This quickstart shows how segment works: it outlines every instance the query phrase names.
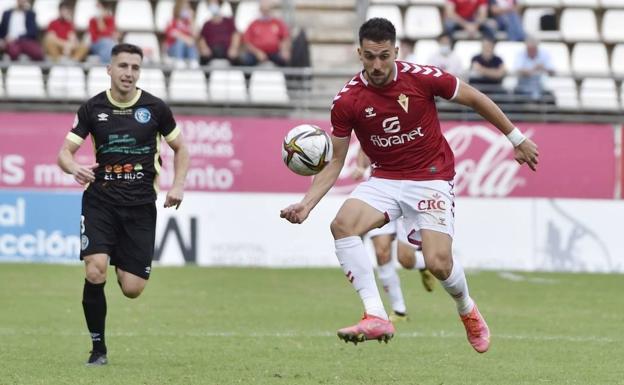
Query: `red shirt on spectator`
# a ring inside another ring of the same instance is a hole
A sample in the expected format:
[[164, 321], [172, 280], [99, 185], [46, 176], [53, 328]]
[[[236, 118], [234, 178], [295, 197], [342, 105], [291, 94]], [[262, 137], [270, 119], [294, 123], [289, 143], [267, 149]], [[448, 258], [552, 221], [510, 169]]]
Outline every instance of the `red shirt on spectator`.
[[458, 15], [464, 19], [469, 20], [474, 18], [478, 8], [482, 5], [486, 5], [487, 7], [488, 1], [486, 0], [448, 0], [455, 5], [455, 11]]
[[176, 39], [177, 38], [172, 35], [175, 30], [184, 35], [191, 37], [193, 36], [193, 31], [192, 24], [190, 19], [178, 18], [174, 18], [167, 27], [165, 31], [165, 35], [166, 39], [165, 42], [168, 48], [175, 43]]
[[236, 33], [236, 28], [233, 19], [229, 17], [224, 17], [218, 24], [209, 20], [204, 24], [201, 32], [201, 36], [209, 47], [219, 46], [227, 48], [230, 46], [233, 34]]
[[56, 36], [60, 39], [64, 40], [68, 40], [69, 33], [74, 31], [73, 23], [62, 18], [59, 18], [52, 21], [49, 25], [47, 31], [54, 32]]
[[279, 50], [281, 41], [289, 37], [289, 32], [287, 26], [282, 20], [275, 18], [270, 18], [268, 19], [257, 19], [252, 22], [243, 36], [244, 42], [249, 43], [267, 54], [277, 53]]
[[113, 16], [105, 16], [103, 20], [105, 27], [103, 31], [98, 28], [97, 18], [91, 18], [89, 22], [89, 33], [91, 37], [91, 42], [93, 43], [97, 42], [101, 38], [113, 38], [116, 31], [116, 29]]

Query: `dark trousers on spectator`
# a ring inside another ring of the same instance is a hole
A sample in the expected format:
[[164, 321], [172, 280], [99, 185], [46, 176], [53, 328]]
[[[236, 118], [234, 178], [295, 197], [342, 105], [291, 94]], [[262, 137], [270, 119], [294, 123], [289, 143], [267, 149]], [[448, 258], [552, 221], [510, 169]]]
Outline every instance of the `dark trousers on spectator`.
[[[249, 52], [244, 52], [241, 58], [241, 65], [246, 66], [254, 66], [259, 64], [256, 56]], [[268, 60], [272, 62], [278, 66], [287, 66], [288, 64], [284, 58], [278, 52], [270, 54], [267, 54]]]
[[6, 49], [6, 53], [9, 55], [10, 59], [14, 61], [18, 59], [20, 54], [24, 54], [34, 61], [42, 61], [44, 58], [43, 50], [39, 42], [35, 40], [23, 38], [19, 38], [7, 44]]
[[[452, 20], [445, 20], [445, 31], [449, 36], [453, 36], [455, 31], [463, 30], [462, 26], [458, 23]], [[479, 30], [484, 37], [491, 39], [495, 39], [495, 31], [490, 26], [485, 23], [479, 25]]]

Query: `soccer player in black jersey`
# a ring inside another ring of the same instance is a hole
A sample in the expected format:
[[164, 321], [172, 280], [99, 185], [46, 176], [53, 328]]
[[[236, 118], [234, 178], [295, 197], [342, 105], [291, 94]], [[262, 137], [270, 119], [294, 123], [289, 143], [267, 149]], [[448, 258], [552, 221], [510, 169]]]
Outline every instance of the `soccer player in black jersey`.
[[[170, 109], [162, 100], [135, 86], [140, 74], [143, 53], [139, 47], [128, 44], [118, 44], [113, 48], [111, 62], [106, 69], [112, 81], [110, 89], [95, 95], [79, 108], [72, 129], [67, 135], [58, 157], [58, 164], [66, 172], [72, 174], [77, 182], [87, 186], [82, 198], [81, 233], [81, 258], [85, 263], [86, 278], [84, 284], [82, 305], [93, 346], [87, 365], [102, 365], [107, 363], [105, 339], [105, 322], [107, 306], [104, 291], [108, 261], [115, 267], [118, 282], [124, 295], [129, 298], [136, 298], [142, 293], [150, 274], [155, 242], [156, 210], [155, 204], [160, 166], [159, 150], [162, 136], [174, 152], [174, 182], [165, 199], [164, 207], [178, 207], [182, 201], [184, 185], [189, 162], [188, 152]], [[90, 133], [93, 141], [96, 159], [93, 165], [78, 164], [73, 156]]]

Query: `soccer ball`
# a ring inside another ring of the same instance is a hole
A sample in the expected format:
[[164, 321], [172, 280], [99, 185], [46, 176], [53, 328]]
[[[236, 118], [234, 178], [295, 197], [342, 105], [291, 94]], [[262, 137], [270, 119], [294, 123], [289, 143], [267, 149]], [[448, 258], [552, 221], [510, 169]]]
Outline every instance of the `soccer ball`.
[[331, 159], [332, 155], [332, 144], [330, 139], [326, 132], [315, 125], [304, 124], [292, 128], [285, 137], [282, 148], [282, 157], [288, 168], [297, 174], [305, 176], [315, 175], [320, 172]]

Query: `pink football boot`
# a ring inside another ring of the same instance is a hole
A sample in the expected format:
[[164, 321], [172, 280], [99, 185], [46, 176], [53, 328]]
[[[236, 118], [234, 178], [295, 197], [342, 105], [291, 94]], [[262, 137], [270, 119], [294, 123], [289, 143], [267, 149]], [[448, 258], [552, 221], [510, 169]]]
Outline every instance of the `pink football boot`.
[[465, 315], [459, 315], [465, 327], [467, 335], [468, 341], [477, 352], [482, 353], [486, 352], [488, 350], [490, 342], [490, 332], [487, 324], [475, 304], [472, 311]]
[[356, 325], [340, 329], [336, 332], [339, 338], [345, 341], [345, 343], [352, 342], [357, 345], [358, 342], [363, 342], [369, 340], [375, 340], [387, 342], [394, 337], [395, 329], [391, 321], [387, 320], [371, 315], [365, 313], [363, 317]]

